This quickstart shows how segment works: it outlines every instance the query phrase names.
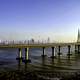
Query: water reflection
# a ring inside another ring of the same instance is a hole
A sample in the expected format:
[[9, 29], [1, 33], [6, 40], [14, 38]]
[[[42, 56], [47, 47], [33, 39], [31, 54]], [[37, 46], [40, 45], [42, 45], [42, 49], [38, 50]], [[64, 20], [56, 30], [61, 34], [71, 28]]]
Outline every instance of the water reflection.
[[46, 62], [47, 64], [46, 59], [47, 61], [46, 57], [47, 56], [43, 57], [42, 58], [41, 69], [43, 71], [47, 70], [46, 69]]
[[[71, 55], [65, 55], [70, 53], [62, 53], [65, 54], [64, 56], [60, 55], [58, 55], [55, 53], [56, 58], [50, 58], [46, 56], [47, 57], [42, 57], [40, 56], [42, 54], [42, 50], [34, 49], [36, 50], [33, 49], [32, 51], [32, 48], [30, 53], [32, 54], [30, 54], [32, 62], [31, 64], [33, 65], [37, 65], [41, 68], [39, 69], [43, 68], [41, 69], [47, 69], [48, 67], [51, 68], [49, 67], [54, 68], [53, 66], [59, 66], [57, 67], [61, 66], [65, 66], [72, 67], [72, 66], [77, 68], [76, 66], [80, 67], [80, 54], [79, 53], [75, 53]], [[15, 56], [16, 58], [15, 52], [16, 54], [17, 50], [8, 51], [8, 52], [4, 50], [0, 52], [0, 64], [5, 67], [6, 64], [8, 66], [11, 67], [9, 66], [13, 67], [11, 66], [16, 64]], [[25, 70], [27, 70], [27, 67], [29, 68], [31, 67], [29, 67], [28, 66], [29, 66], [26, 62], [25, 66], [23, 62], [22, 64], [22, 60], [17, 60], [18, 64], [17, 62], [17, 66], [18, 70], [21, 70], [21, 67], [25, 67]], [[6, 59], [10, 60], [6, 63], [2, 63], [7, 61], [4, 60]], [[48, 54], [49, 56], [50, 51], [47, 52], [49, 52]], [[48, 64], [50, 66], [45, 66]], [[36, 51], [37, 50], [36, 54], [34, 51]], [[24, 53], [23, 56], [25, 56]], [[41, 57], [37, 57], [39, 56]], [[52, 53], [51, 54], [52, 56]]]
[[42, 57], [42, 66], [45, 66], [46, 61], [46, 57]]
[[24, 68], [26, 72], [28, 69], [28, 63], [25, 63], [25, 68]]
[[61, 64], [61, 58], [62, 57], [58, 56], [57, 61], [57, 65], [60, 66]]
[[69, 56], [67, 56], [67, 66], [70, 66], [71, 64], [71, 57]]
[[18, 70], [21, 70], [22, 59], [18, 60], [17, 59], [18, 65]]
[[17, 59], [18, 65], [19, 66], [17, 66], [19, 71], [23, 69], [25, 70], [23, 71], [27, 71], [28, 69], [28, 63], [24, 63], [23, 65], [22, 59], [18, 60]]
[[67, 56], [69, 60], [71, 56], [71, 55], [68, 53]]
[[[68, 68], [70, 67], [71, 68], [75, 66], [79, 65], [80, 57], [79, 54], [78, 54], [72, 57], [72, 55], [67, 55], [65, 58], [64, 56], [57, 56], [57, 58], [50, 58], [46, 56], [45, 57], [42, 57], [39, 59], [41, 62], [40, 64], [39, 63], [35, 65], [38, 65], [39, 69], [43, 71], [46, 71], [46, 70], [51, 69], [54, 70], [56, 65], [56, 67], [68, 67]], [[23, 65], [24, 68], [26, 72], [30, 67], [29, 67], [30, 66], [29, 63], [25, 63], [24, 65], [22, 64], [22, 60], [17, 60], [18, 63], [18, 70], [21, 70], [22, 69], [22, 65]], [[63, 59], [62, 57], [64, 57]], [[32, 62], [31, 64], [33, 64]], [[52, 60], [50, 61], [50, 60]], [[76, 67], [76, 68], [78, 68]], [[75, 62], [75, 63], [74, 63]], [[39, 65], [38, 64], [39, 64]], [[35, 67], [36, 68], [36, 67]], [[38, 69], [38, 68], [37, 68]]]
[[54, 58], [51, 59], [51, 64], [54, 65]]

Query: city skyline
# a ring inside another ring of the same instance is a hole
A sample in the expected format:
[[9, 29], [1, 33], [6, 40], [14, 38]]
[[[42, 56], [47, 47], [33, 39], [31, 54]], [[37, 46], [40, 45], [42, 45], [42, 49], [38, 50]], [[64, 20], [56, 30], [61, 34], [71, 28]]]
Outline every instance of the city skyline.
[[43, 40], [41, 39], [45, 40], [49, 37], [51, 41], [72, 42], [77, 41], [78, 28], [80, 28], [80, 4], [79, 6], [80, 1], [78, 0], [0, 0], [0, 39], [3, 40], [24, 40], [33, 38], [39, 40], [37, 39]]

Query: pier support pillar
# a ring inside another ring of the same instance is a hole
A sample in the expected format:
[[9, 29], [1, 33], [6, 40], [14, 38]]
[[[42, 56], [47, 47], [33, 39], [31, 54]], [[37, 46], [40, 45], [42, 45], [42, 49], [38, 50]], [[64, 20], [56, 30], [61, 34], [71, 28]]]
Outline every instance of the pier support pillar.
[[43, 47], [43, 53], [42, 57], [43, 57], [47, 56], [45, 54], [45, 47]]
[[18, 60], [23, 59], [22, 56], [22, 51], [21, 50], [23, 49], [19, 48], [18, 51], [18, 57], [16, 59]]
[[76, 44], [75, 47], [75, 54], [77, 52], [76, 48]]
[[25, 48], [25, 60], [28, 60], [29, 48]]
[[56, 48], [52, 47], [52, 54], [51, 58], [54, 58], [54, 49]]
[[72, 46], [68, 45], [68, 54], [66, 55], [70, 56], [71, 55], [71, 51], [70, 53], [71, 49], [71, 47]]
[[29, 52], [29, 48], [27, 48], [29, 47], [25, 48], [25, 60], [22, 61], [26, 63], [28, 62], [32, 62], [31, 61], [28, 57], [30, 56], [28, 56]]
[[60, 48], [61, 50], [61, 46], [58, 46], [58, 53], [59, 57], [61, 55]]
[[80, 45], [78, 45], [78, 53], [80, 53], [80, 49], [79, 51]]

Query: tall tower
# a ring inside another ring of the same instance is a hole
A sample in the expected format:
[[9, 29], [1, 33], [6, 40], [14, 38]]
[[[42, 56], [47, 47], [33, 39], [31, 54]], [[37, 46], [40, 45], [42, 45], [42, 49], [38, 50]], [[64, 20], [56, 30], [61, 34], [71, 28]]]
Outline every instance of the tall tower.
[[80, 30], [78, 28], [78, 34], [77, 41], [79, 44], [80, 40]]

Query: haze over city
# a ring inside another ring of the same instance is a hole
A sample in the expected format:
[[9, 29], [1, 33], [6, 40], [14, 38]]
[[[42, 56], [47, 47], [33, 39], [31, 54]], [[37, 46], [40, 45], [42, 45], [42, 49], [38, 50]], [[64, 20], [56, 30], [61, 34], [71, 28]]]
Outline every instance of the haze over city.
[[45, 40], [49, 37], [51, 41], [66, 42], [73, 42], [77, 40], [77, 32], [79, 27], [80, 29], [80, 0], [0, 0], [0, 39], [3, 40], [24, 40], [33, 38], [39, 40], [37, 39], [41, 40], [41, 39]]

